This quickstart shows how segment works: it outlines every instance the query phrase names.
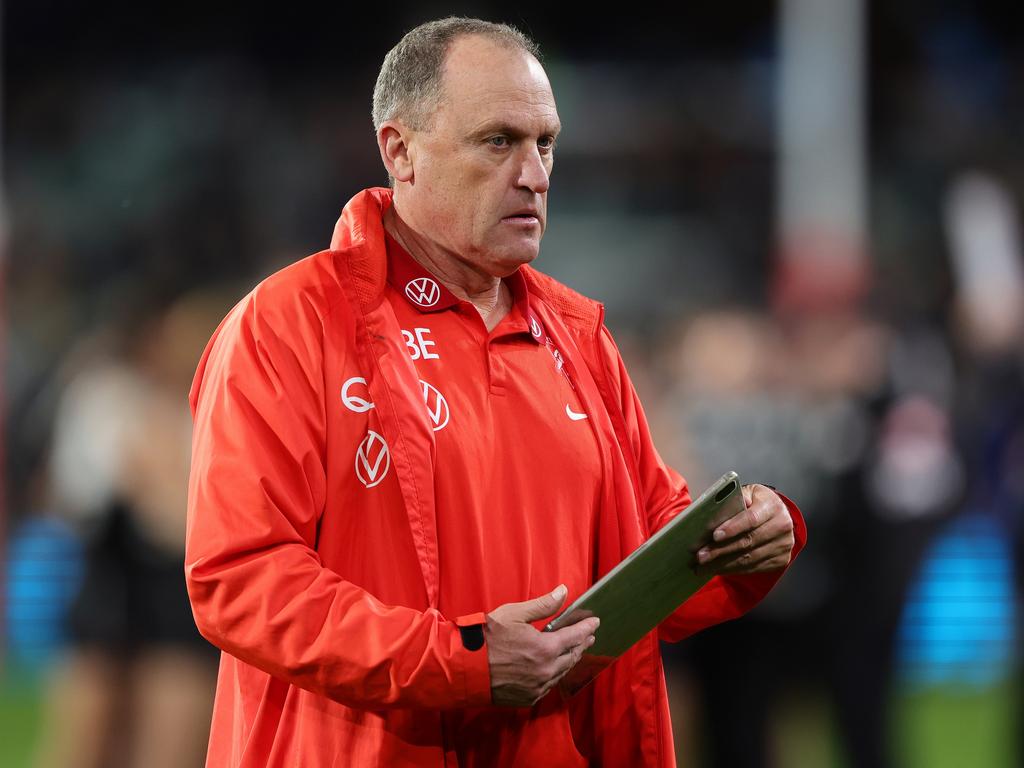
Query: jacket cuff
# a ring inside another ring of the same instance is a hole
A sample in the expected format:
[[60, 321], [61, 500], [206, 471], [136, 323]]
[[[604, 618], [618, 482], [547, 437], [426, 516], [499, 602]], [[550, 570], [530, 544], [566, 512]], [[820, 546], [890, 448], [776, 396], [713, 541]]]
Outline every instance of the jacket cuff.
[[[457, 672], [457, 684], [461, 687], [460, 697], [464, 702], [463, 706], [486, 706], [492, 704], [492, 697], [488, 650], [483, 640], [482, 625], [486, 625], [486, 613], [479, 612], [458, 617], [453, 622], [450, 644], [451, 657]], [[480, 643], [473, 651], [464, 640], [464, 633], [470, 637], [469, 646], [476, 645], [472, 642], [475, 632], [479, 632]]]

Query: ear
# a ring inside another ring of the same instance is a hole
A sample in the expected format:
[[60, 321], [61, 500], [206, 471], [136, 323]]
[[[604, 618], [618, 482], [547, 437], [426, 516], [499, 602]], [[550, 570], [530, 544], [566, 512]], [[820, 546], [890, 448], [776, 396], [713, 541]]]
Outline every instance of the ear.
[[399, 121], [386, 121], [380, 128], [377, 133], [378, 144], [382, 160], [389, 174], [397, 181], [407, 182], [413, 180], [414, 172], [408, 142], [412, 132]]

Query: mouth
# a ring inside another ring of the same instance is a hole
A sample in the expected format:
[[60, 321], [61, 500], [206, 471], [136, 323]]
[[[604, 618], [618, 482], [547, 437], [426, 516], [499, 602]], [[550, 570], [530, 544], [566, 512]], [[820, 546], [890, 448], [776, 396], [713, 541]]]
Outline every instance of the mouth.
[[502, 221], [512, 223], [528, 225], [539, 225], [540, 220], [536, 212], [530, 211], [521, 211], [503, 218]]

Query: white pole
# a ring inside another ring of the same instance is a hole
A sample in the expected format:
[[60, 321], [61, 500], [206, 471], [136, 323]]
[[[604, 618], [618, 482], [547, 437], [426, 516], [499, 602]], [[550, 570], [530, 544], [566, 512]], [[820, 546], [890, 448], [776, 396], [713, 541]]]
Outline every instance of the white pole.
[[780, 18], [780, 52], [778, 90], [778, 242], [783, 274], [807, 273], [817, 280], [864, 274], [867, 226], [864, 97], [864, 0], [782, 0]]

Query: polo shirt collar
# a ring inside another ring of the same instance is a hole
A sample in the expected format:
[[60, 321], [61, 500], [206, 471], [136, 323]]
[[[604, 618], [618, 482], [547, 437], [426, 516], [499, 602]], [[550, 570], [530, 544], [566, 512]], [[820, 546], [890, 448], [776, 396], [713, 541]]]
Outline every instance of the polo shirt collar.
[[[387, 258], [387, 280], [405, 298], [408, 303], [422, 313], [431, 313], [457, 306], [461, 301], [414, 258], [385, 230]], [[544, 344], [547, 338], [543, 323], [531, 307], [531, 298], [522, 271], [518, 270], [504, 279], [512, 294], [514, 305], [525, 320], [525, 329], [536, 344]]]
[[388, 282], [414, 307], [421, 312], [435, 312], [458, 305], [460, 300], [416, 260], [385, 230], [386, 245], [388, 265]]

